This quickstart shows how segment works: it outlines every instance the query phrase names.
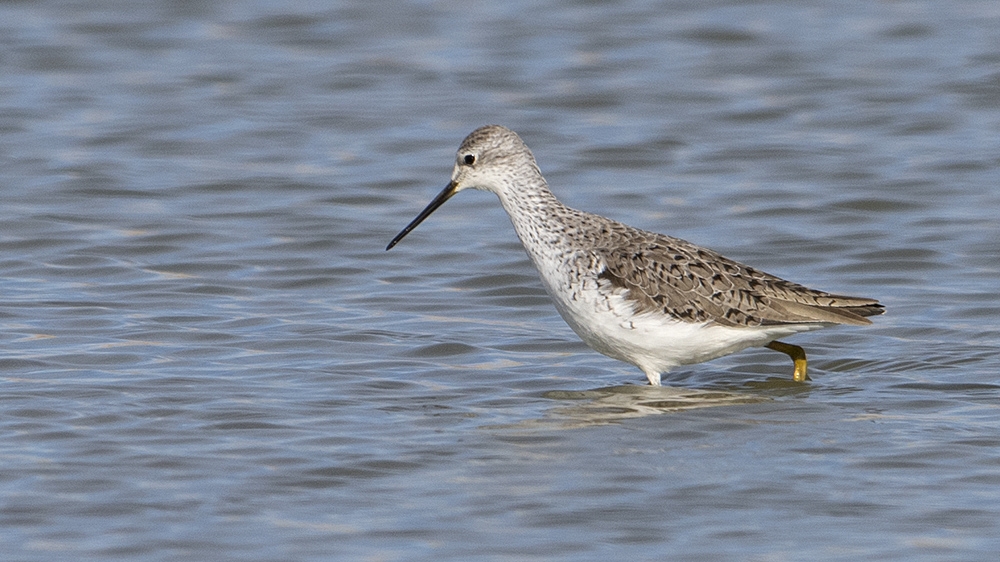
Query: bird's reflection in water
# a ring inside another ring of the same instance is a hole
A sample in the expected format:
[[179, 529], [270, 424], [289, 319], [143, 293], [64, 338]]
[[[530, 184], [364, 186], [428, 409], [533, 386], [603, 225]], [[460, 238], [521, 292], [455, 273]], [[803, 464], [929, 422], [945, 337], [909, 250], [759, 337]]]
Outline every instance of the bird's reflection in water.
[[494, 428], [545, 429], [564, 429], [594, 425], [611, 424], [632, 418], [666, 414], [695, 409], [758, 403], [772, 400], [770, 396], [724, 390], [706, 390], [638, 385], [624, 385], [579, 391], [549, 391], [542, 394], [543, 398], [570, 404], [556, 406], [547, 412], [544, 418], [500, 426], [490, 426]]

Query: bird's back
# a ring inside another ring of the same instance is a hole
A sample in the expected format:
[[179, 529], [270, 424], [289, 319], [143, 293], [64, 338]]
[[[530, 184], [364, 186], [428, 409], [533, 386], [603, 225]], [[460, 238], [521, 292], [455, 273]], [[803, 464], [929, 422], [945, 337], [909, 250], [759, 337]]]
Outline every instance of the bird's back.
[[723, 326], [748, 327], [795, 323], [847, 324], [860, 325], [871, 324], [865, 317], [885, 312], [875, 299], [838, 295], [808, 288], [740, 263], [681, 239], [634, 228], [598, 215], [575, 211], [572, 218], [573, 227], [565, 230], [566, 242], [593, 256], [598, 279], [607, 281], [613, 289], [627, 290], [626, 297], [638, 311], [664, 314], [682, 321], [696, 323], [711, 322]]

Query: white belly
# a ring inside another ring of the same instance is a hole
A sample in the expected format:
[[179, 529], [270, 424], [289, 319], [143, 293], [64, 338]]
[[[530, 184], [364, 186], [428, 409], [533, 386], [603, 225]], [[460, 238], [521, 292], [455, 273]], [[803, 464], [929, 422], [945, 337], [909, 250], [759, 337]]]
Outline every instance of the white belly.
[[799, 332], [822, 328], [823, 324], [796, 324], [760, 327], [727, 327], [708, 322], [694, 323], [679, 321], [661, 313], [636, 313], [632, 304], [624, 297], [625, 291], [614, 290], [607, 283], [590, 276], [571, 287], [566, 276], [548, 280], [543, 273], [543, 281], [561, 316], [588, 346], [605, 355], [637, 366], [648, 375], [663, 373], [677, 366], [699, 363], [727, 355], [750, 347], [763, 346], [776, 339]]

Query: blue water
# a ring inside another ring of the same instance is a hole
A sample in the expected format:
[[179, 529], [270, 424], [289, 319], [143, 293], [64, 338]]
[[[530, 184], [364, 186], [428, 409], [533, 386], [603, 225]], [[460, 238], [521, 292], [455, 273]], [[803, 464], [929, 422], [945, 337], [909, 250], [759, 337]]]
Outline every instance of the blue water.
[[[1000, 307], [996, 299], [1000, 269], [1000, 3], [970, 2], [335, 2], [123, 3], [93, 1], [0, 3], [0, 538], [1, 560], [906, 560], [986, 560], [1000, 550]], [[484, 123], [503, 123], [523, 135], [556, 194], [569, 205], [689, 240], [788, 279], [830, 291], [879, 298], [889, 310], [870, 327], [829, 329], [792, 338], [809, 352], [811, 384], [793, 384], [787, 356], [755, 349], [669, 373], [662, 389], [645, 387], [642, 372], [589, 350], [556, 315], [494, 196], [474, 191], [456, 196], [388, 254], [383, 247], [448, 181], [456, 147], [468, 132]]]

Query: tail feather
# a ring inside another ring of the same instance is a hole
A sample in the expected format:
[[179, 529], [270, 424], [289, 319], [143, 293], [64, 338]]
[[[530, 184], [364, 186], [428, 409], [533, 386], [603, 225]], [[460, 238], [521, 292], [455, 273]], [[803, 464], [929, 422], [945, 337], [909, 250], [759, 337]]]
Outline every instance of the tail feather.
[[868, 325], [873, 323], [865, 317], [881, 314], [885, 311], [883, 306], [874, 301], [858, 306], [815, 305], [792, 301], [780, 300], [771, 304], [771, 308], [778, 312], [777, 317], [781, 320], [765, 319], [765, 324], [813, 323], [859, 325]]

